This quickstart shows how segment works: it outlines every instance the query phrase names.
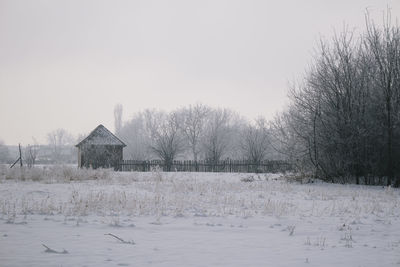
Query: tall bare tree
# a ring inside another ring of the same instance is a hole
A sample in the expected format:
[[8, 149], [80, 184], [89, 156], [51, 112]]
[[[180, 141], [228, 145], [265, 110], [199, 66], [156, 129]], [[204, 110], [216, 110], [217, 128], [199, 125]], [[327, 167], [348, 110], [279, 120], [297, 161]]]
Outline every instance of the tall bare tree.
[[202, 145], [206, 159], [211, 162], [216, 163], [226, 156], [230, 140], [229, 136], [232, 130], [232, 126], [233, 114], [230, 110], [226, 109], [215, 109], [217, 110], [212, 110], [206, 124], [205, 133], [202, 141]]
[[183, 136], [182, 136], [179, 118], [176, 112], [166, 113], [158, 111], [150, 110], [146, 110], [144, 113], [146, 128], [149, 134], [150, 138], [149, 148], [153, 151], [153, 153], [163, 160], [168, 171], [170, 170], [174, 160], [184, 151], [184, 145]]
[[190, 149], [193, 156], [194, 161], [197, 162], [200, 151], [201, 153], [200, 141], [203, 137], [204, 134], [207, 117], [210, 113], [210, 108], [201, 104], [195, 104], [197, 105], [187, 107], [181, 109], [177, 112], [179, 116], [181, 130], [189, 144]]
[[119, 103], [115, 105], [114, 110], [114, 121], [115, 133], [118, 135], [120, 133], [122, 126], [122, 122], [123, 108], [122, 104]]

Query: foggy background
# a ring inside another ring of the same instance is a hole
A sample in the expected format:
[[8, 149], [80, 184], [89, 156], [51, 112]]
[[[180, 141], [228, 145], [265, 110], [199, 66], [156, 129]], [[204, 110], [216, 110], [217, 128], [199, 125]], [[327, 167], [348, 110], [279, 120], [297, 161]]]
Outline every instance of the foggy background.
[[10, 1], [0, 0], [0, 137], [6, 144], [31, 143], [34, 136], [39, 143], [46, 143], [46, 133], [58, 128], [64, 128], [75, 135], [87, 133], [101, 123], [113, 131], [113, 108], [118, 102], [124, 106], [124, 120], [129, 119], [130, 115], [146, 108], [156, 108], [170, 110], [199, 102], [215, 107], [220, 106], [230, 108], [251, 119], [259, 115], [271, 118], [285, 106], [288, 83], [299, 78], [312, 59], [313, 49], [321, 36], [331, 37], [335, 29], [340, 32], [346, 24], [351, 29], [364, 29], [366, 8], [374, 19], [381, 23], [383, 13], [389, 5], [393, 17], [400, 15], [400, 2], [375, 0], [367, 1], [150, 1]]

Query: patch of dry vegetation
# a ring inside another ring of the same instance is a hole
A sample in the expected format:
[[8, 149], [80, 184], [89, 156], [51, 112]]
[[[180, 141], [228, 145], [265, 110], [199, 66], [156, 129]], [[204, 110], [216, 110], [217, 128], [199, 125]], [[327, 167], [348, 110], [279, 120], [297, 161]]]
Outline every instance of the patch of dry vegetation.
[[4, 165], [0, 165], [0, 181], [8, 180], [21, 181], [37, 181], [47, 183], [63, 183], [73, 181], [96, 180], [104, 180], [108, 179], [112, 176], [113, 170], [111, 169], [81, 169], [76, 167], [61, 165], [55, 165], [47, 166], [42, 168], [38, 167], [34, 167], [30, 168], [26, 167], [15, 167], [10, 169], [9, 167]]
[[8, 218], [26, 214], [58, 214], [66, 216], [80, 216], [94, 215], [115, 217], [122, 216], [155, 216], [159, 218], [166, 216], [180, 217], [185, 216], [236, 216], [244, 218], [256, 216], [298, 216], [303, 217], [318, 216], [339, 217], [354, 221], [359, 221], [370, 215], [387, 218], [400, 216], [400, 190], [390, 188], [327, 184], [322, 182], [311, 184], [302, 184], [289, 182], [283, 178], [272, 178], [267, 175], [249, 178], [249, 174], [175, 173], [164, 173], [157, 171], [145, 173], [115, 173], [109, 170], [83, 170], [67, 167], [53, 167], [46, 169], [30, 169], [0, 170], [3, 184], [0, 188], [3, 192], [0, 196], [0, 212]]

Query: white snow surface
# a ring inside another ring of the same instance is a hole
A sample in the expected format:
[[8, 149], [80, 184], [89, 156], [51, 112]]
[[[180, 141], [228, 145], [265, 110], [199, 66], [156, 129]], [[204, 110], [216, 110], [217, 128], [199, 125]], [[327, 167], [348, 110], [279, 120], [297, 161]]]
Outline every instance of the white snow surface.
[[[87, 171], [82, 173], [92, 179], [39, 179], [36, 173], [36, 181], [30, 180], [30, 176], [25, 174], [24, 182], [3, 170], [0, 176], [0, 266], [400, 266], [400, 190], [384, 187], [328, 184], [320, 182], [311, 184], [288, 183], [281, 175], [274, 174], [186, 173], [164, 173], [160, 172], [140, 173], [116, 173], [109, 171], [97, 171], [96, 175]], [[251, 175], [255, 180], [251, 182], [243, 182], [248, 179]], [[39, 172], [45, 177], [52, 175]], [[65, 177], [72, 174], [63, 172]], [[71, 171], [77, 178], [75, 171]]]

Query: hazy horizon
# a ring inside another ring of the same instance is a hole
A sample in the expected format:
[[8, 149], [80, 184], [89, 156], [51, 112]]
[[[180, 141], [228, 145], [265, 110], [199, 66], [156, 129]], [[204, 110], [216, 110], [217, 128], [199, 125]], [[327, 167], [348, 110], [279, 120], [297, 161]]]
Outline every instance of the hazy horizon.
[[214, 107], [228, 107], [250, 119], [260, 115], [270, 119], [285, 106], [288, 83], [300, 79], [311, 60], [320, 36], [329, 39], [335, 31], [340, 32], [346, 24], [349, 29], [359, 31], [364, 29], [366, 8], [379, 25], [382, 20], [383, 12], [390, 6], [393, 20], [400, 14], [400, 1], [365, 1], [272, 1], [117, 1], [22, 1], [0, 0], [0, 140], [11, 145], [32, 143], [32, 136], [40, 143], [46, 143], [46, 133], [61, 127], [74, 135], [88, 133], [101, 123], [113, 132], [113, 109], [118, 102], [124, 106], [124, 122], [134, 113], [149, 108], [156, 108], [168, 111], [199, 102]]

